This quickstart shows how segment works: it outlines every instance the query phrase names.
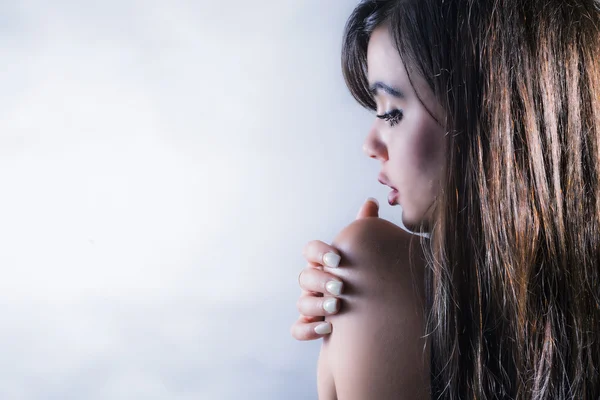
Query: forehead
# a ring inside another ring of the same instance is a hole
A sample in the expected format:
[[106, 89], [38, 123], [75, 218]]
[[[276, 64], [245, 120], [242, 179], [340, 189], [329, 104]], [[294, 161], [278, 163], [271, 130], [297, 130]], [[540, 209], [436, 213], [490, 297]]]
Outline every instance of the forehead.
[[388, 30], [387, 26], [380, 26], [373, 31], [368, 44], [367, 57], [367, 73], [369, 82], [372, 83], [376, 81], [400, 82], [407, 78], [407, 73], [399, 53]]

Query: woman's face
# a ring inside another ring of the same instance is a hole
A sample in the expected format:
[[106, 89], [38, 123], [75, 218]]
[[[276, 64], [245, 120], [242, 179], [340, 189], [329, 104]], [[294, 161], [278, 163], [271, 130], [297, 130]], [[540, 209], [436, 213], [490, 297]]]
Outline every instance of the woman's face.
[[[415, 73], [411, 74], [412, 86], [401, 58], [387, 27], [378, 27], [372, 34], [368, 46], [367, 60], [369, 84], [377, 107], [377, 117], [367, 136], [363, 147], [367, 155], [381, 161], [382, 167], [379, 181], [397, 190], [390, 194], [389, 200], [392, 205], [400, 204], [403, 211], [403, 223], [409, 228], [414, 228], [421, 222], [429, 223], [432, 213], [432, 204], [438, 192], [445, 156], [445, 132], [427, 110], [431, 111], [438, 121], [443, 121], [443, 110], [423, 78]], [[413, 84], [426, 107], [419, 100]]]

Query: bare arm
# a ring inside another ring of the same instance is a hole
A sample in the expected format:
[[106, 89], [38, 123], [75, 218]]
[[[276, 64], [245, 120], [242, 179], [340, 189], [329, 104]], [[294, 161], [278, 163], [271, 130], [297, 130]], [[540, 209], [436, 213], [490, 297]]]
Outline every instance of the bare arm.
[[[342, 297], [342, 308], [339, 314], [327, 317], [333, 328], [331, 335], [323, 339], [318, 368], [318, 380], [319, 400], [409, 399], [425, 399], [429, 397], [429, 356], [424, 337], [423, 264], [417, 261], [420, 257], [413, 257], [412, 269], [409, 263], [409, 245], [410, 235], [392, 223], [378, 218], [366, 218], [352, 223], [339, 234], [332, 244], [342, 252], [342, 261], [339, 268], [327, 270], [343, 279], [346, 289]], [[419, 254], [418, 238], [414, 238], [413, 253]]]

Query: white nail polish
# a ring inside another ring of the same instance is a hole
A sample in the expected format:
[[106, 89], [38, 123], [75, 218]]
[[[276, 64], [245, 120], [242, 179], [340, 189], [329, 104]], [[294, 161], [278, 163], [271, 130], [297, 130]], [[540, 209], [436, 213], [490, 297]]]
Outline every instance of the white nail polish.
[[324, 323], [315, 327], [314, 330], [316, 333], [320, 335], [327, 334], [331, 333], [331, 325], [328, 323]]
[[339, 263], [341, 259], [341, 256], [332, 252], [327, 252], [323, 257], [323, 261], [326, 266], [334, 268], [338, 267]]
[[372, 197], [370, 197], [366, 200], [369, 200], [373, 202], [378, 206], [376, 207], [379, 207], [379, 203], [377, 199]]
[[342, 282], [336, 281], [328, 281], [325, 286], [327, 291], [335, 296], [337, 296], [341, 294], [343, 285]]
[[326, 312], [331, 313], [335, 313], [337, 310], [338, 303], [338, 299], [334, 298], [329, 298], [323, 302], [323, 308]]

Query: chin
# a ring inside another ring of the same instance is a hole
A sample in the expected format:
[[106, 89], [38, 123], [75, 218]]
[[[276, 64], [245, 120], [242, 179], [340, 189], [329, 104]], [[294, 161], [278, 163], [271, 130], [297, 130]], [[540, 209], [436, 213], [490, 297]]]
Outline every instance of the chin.
[[427, 220], [425, 219], [423, 215], [415, 215], [408, 210], [401, 207], [402, 213], [402, 223], [409, 229], [414, 232], [420, 229], [423, 223], [423, 228], [427, 230], [429, 225]]

